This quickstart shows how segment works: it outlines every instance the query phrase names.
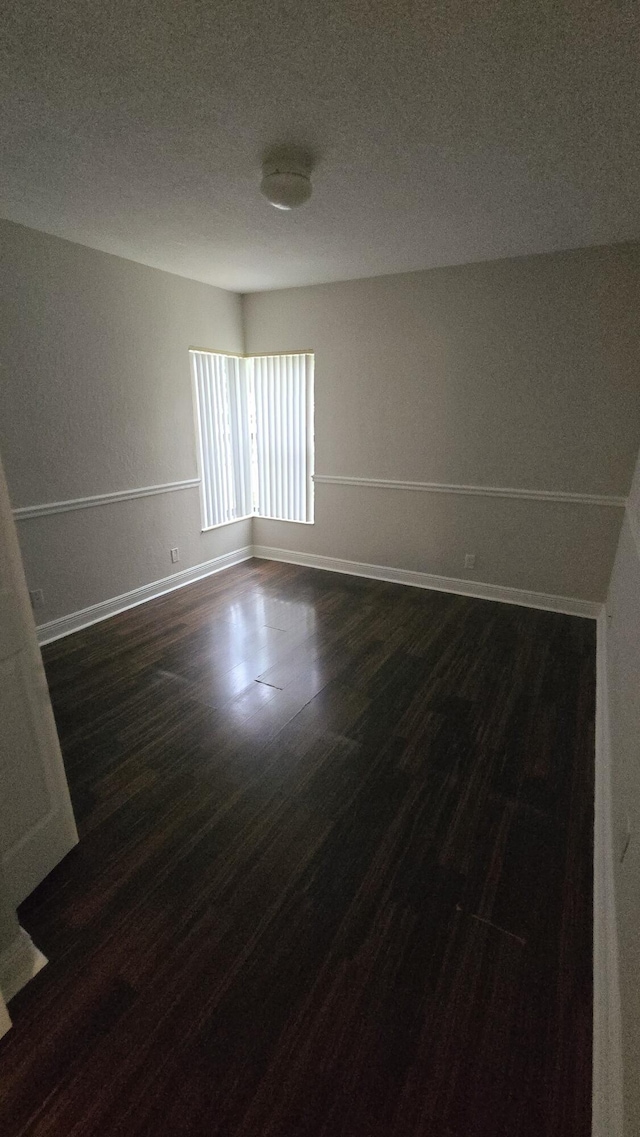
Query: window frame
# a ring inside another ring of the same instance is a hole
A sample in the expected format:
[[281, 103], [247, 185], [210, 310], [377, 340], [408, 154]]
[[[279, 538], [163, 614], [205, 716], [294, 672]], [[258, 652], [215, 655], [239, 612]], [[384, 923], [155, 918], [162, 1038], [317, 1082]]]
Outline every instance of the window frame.
[[[209, 532], [255, 518], [289, 524], [315, 525], [315, 386], [316, 370], [315, 351], [311, 349], [293, 349], [277, 352], [240, 353], [191, 345], [188, 349], [189, 358], [194, 353], [206, 354], [240, 360], [273, 358], [282, 358], [286, 356], [311, 356], [313, 360], [313, 375], [310, 393], [307, 403], [306, 432], [310, 470], [305, 488], [310, 519], [283, 518], [264, 515], [258, 512], [257, 506], [249, 513], [208, 526], [204, 524], [206, 509], [204, 482], [204, 471], [205, 459], [203, 451], [199, 393], [196, 374], [190, 358], [189, 363], [191, 385], [193, 417], [196, 447], [196, 459], [200, 501], [201, 533]], [[251, 461], [252, 467], [252, 502], [257, 502], [255, 479], [259, 477], [258, 467], [253, 468], [257, 460], [257, 448], [252, 447]], [[252, 438], [255, 432], [255, 406], [250, 416], [249, 433]]]

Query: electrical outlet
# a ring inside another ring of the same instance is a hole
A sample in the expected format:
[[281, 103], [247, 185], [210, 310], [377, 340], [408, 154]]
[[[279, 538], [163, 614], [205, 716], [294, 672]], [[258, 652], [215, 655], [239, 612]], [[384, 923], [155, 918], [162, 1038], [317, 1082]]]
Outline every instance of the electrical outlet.
[[29, 590], [29, 594], [32, 608], [35, 610], [44, 606], [44, 594], [42, 589], [37, 589], [33, 590]]
[[466, 553], [464, 561], [465, 568], [472, 569], [475, 567], [476, 555], [472, 553]]
[[175, 547], [170, 550], [171, 562], [176, 564], [179, 560], [179, 547]]

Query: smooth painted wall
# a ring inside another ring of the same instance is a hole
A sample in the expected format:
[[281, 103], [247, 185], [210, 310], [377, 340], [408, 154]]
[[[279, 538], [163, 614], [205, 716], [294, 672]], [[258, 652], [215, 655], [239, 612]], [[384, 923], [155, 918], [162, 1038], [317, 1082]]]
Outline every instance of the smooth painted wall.
[[[6, 222], [0, 222], [3, 343], [0, 394], [0, 443], [14, 508], [194, 478], [197, 471], [187, 347], [256, 351], [310, 349], [316, 351], [316, 471], [324, 474], [626, 495], [640, 433], [639, 245], [625, 245], [258, 294], [244, 298]], [[251, 543], [288, 549], [591, 600], [604, 599], [623, 514], [620, 508], [317, 484], [315, 526], [249, 521], [202, 534], [198, 488], [18, 522], [29, 587], [44, 589], [45, 606], [35, 614], [42, 623], [172, 574], [168, 549], [179, 545], [181, 570]], [[464, 570], [465, 552], [476, 553], [475, 569]]]
[[[312, 349], [316, 352], [316, 470], [318, 474], [626, 496], [640, 436], [640, 247], [636, 243], [340, 283], [253, 294], [244, 297], [245, 343], [248, 352]], [[618, 508], [318, 484], [316, 488], [316, 524], [312, 527], [259, 520], [253, 524], [257, 544], [593, 600], [604, 600], [623, 514]], [[475, 570], [464, 570], [465, 552], [476, 553]]]
[[3, 873], [2, 865], [0, 862], [0, 955], [12, 945], [19, 934], [19, 926], [15, 908], [9, 896]]
[[[7, 222], [0, 222], [0, 278], [2, 325], [0, 367], [0, 445], [13, 507], [60, 501], [196, 478], [197, 468], [188, 348], [194, 346], [243, 351], [240, 298], [235, 294], [156, 270]], [[45, 605], [35, 613], [38, 624], [116, 596], [250, 543], [250, 524], [245, 522], [202, 534], [198, 488], [18, 522], [18, 531], [29, 588], [44, 591]], [[180, 563], [171, 565], [169, 549], [180, 548]]]
[[614, 865], [621, 996], [625, 1137], [637, 1137], [640, 1131], [640, 911], [640, 455], [617, 551], [607, 602], [607, 665], [613, 812]]

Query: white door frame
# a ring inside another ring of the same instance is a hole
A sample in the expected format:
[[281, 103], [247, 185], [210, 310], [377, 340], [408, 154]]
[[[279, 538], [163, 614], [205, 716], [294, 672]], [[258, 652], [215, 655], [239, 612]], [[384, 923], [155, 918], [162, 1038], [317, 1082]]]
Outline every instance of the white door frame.
[[6, 792], [0, 835], [0, 853], [8, 895], [16, 906], [33, 890], [78, 841], [74, 817], [30, 601], [6, 482], [0, 459], [0, 707], [0, 769]]

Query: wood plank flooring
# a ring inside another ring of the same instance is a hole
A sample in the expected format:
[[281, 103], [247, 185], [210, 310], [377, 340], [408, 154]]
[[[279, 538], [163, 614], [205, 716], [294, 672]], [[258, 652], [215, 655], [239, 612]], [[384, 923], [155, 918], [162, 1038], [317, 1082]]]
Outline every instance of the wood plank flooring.
[[43, 652], [82, 842], [20, 909], [21, 921], [51, 962], [11, 1004], [14, 1028], [0, 1044], [0, 1129], [6, 1137], [155, 1137], [159, 1134], [234, 1137], [585, 1137], [590, 1133], [592, 978], [592, 875], [595, 625], [592, 621], [273, 563], [250, 561], [54, 643]]

